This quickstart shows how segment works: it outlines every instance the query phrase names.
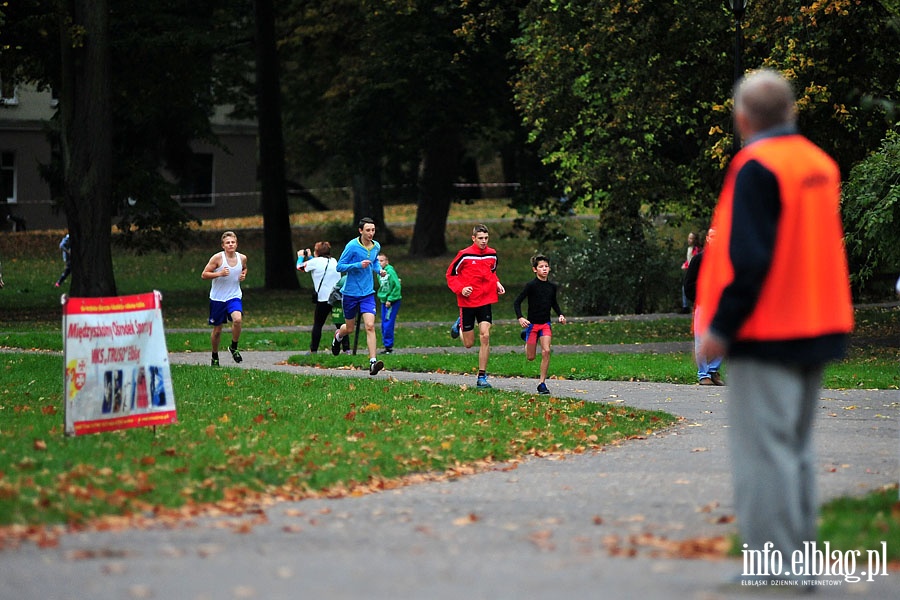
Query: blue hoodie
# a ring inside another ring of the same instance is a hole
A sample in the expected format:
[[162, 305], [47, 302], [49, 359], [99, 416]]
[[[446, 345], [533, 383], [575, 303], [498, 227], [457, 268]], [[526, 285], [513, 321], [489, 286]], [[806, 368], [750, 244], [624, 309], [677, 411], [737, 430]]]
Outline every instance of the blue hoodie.
[[[375, 293], [374, 278], [380, 275], [381, 268], [377, 258], [380, 251], [380, 244], [373, 240], [373, 246], [369, 251], [365, 248], [357, 237], [348, 243], [341, 254], [337, 267], [337, 271], [348, 275], [343, 291], [344, 296], [363, 297]], [[372, 262], [369, 268], [363, 268], [361, 262], [367, 259]]]

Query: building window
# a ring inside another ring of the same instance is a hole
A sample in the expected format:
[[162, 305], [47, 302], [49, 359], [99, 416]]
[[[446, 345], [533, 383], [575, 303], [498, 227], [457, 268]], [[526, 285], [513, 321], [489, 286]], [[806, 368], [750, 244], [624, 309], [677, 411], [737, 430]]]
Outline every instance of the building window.
[[183, 205], [191, 205], [212, 206], [214, 202], [214, 158], [212, 153], [196, 153], [191, 156], [190, 163], [185, 171], [185, 175], [179, 183], [180, 191], [178, 198]]
[[0, 105], [11, 106], [18, 106], [17, 88], [14, 79], [0, 77]]
[[16, 181], [15, 158], [15, 153], [10, 151], [4, 151], [0, 153], [0, 198], [7, 203], [16, 203]]

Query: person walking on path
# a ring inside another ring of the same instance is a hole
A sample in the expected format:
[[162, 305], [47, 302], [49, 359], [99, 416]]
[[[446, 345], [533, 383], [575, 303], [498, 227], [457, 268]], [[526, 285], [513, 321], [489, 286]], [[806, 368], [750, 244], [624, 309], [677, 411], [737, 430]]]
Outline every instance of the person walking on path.
[[[730, 377], [728, 411], [736, 516], [745, 550], [789, 557], [816, 539], [815, 471], [811, 430], [826, 362], [844, 357], [854, 322], [840, 211], [840, 172], [834, 160], [797, 131], [795, 99], [789, 82], [778, 72], [765, 69], [750, 73], [739, 82], [734, 95], [734, 122], [746, 144], [731, 161], [713, 218], [714, 242], [705, 253], [698, 283], [700, 351], [708, 357], [728, 354]], [[812, 591], [814, 584], [800, 575], [771, 576], [767, 573], [744, 573], [769, 584], [787, 583]]]
[[332, 353], [336, 356], [340, 354], [342, 340], [353, 332], [357, 313], [361, 313], [365, 328], [369, 362], [369, 374], [375, 375], [384, 368], [384, 362], [376, 358], [375, 305], [375, 297], [374, 278], [380, 275], [380, 266], [376, 258], [380, 252], [380, 245], [374, 238], [376, 228], [373, 219], [364, 216], [358, 223], [359, 236], [350, 241], [345, 247], [338, 262], [337, 269], [340, 273], [347, 273], [347, 278], [343, 288], [342, 302], [345, 322], [337, 331], [331, 345]]
[[[539, 254], [531, 258], [531, 265], [536, 277], [525, 285], [523, 289], [515, 299], [513, 305], [518, 321], [523, 330], [525, 345], [526, 359], [531, 362], [536, 358], [536, 342], [540, 339], [541, 349], [540, 379], [537, 389], [539, 394], [550, 394], [546, 384], [550, 360], [552, 335], [551, 324], [551, 309], [557, 313], [559, 324], [566, 324], [566, 319], [560, 309], [557, 298], [557, 285], [548, 279], [551, 268], [549, 260], [546, 256]], [[525, 299], [528, 303], [528, 315], [526, 319], [523, 315], [521, 305]]]
[[392, 353], [394, 344], [394, 333], [397, 316], [400, 310], [402, 297], [401, 282], [394, 268], [389, 262], [387, 255], [382, 252], [377, 257], [381, 270], [379, 276], [379, 285], [377, 296], [381, 303], [381, 331], [385, 355]]
[[490, 335], [492, 323], [492, 312], [491, 305], [496, 303], [505, 290], [497, 274], [498, 259], [496, 251], [488, 246], [489, 232], [485, 225], [480, 224], [473, 227], [473, 244], [459, 251], [447, 269], [446, 278], [448, 286], [456, 295], [460, 314], [457, 320], [451, 328], [451, 337], [456, 338], [461, 336], [464, 348], [471, 348], [474, 344], [474, 324], [478, 321], [480, 342], [476, 388], [491, 388], [487, 376], [487, 367], [490, 353]]
[[331, 244], [325, 240], [316, 243], [312, 252], [308, 248], [298, 252], [298, 257], [296, 266], [297, 270], [305, 272], [311, 276], [315, 297], [314, 318], [309, 349], [310, 353], [317, 353], [320, 344], [323, 327], [331, 312], [331, 306], [328, 301], [332, 290], [340, 279], [341, 275], [337, 270], [337, 262], [331, 255]]
[[694, 302], [687, 297], [685, 288], [686, 284], [684, 280], [690, 263], [693, 257], [697, 255], [702, 250], [698, 240], [702, 239], [702, 231], [700, 239], [694, 232], [689, 232], [687, 239], [687, 244], [686, 257], [681, 267], [683, 273], [682, 296], [682, 313], [687, 314], [690, 310], [690, 302]]
[[243, 359], [238, 349], [238, 345], [242, 327], [242, 297], [241, 282], [245, 280], [247, 272], [247, 257], [237, 251], [238, 243], [236, 234], [232, 231], [225, 231], [221, 237], [223, 251], [215, 254], [211, 257], [200, 275], [202, 279], [211, 281], [209, 317], [208, 322], [213, 328], [211, 335], [212, 366], [219, 366], [218, 352], [223, 325], [227, 321], [232, 321], [232, 339], [229, 350], [235, 362], [240, 363]]
[[694, 313], [692, 321], [692, 328], [694, 336], [694, 356], [697, 367], [697, 376], [699, 385], [713, 386], [711, 385], [724, 386], [725, 383], [721, 376], [720, 371], [722, 360], [722, 356], [708, 358], [698, 350], [701, 340], [697, 326], [697, 314], [700, 309], [699, 305], [696, 301], [697, 281], [704, 251], [712, 240], [712, 229], [699, 233], [705, 240], [700, 252], [692, 258], [684, 277], [684, 289], [687, 297], [694, 307]]
[[58, 279], [55, 283], [55, 287], [60, 287], [65, 280], [70, 275], [71, 269], [71, 244], [70, 235], [67, 233], [60, 242], [59, 247], [62, 253], [62, 259], [65, 265], [63, 271]]

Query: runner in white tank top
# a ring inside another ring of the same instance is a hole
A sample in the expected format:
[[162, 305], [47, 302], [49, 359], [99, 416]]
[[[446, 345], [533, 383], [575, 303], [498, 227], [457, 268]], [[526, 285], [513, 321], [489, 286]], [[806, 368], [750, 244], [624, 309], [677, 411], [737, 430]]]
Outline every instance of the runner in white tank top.
[[213, 327], [211, 335], [212, 366], [219, 366], [218, 350], [223, 326], [227, 321], [232, 321], [232, 340], [229, 350], [236, 363], [242, 362], [242, 357], [238, 349], [238, 344], [242, 326], [242, 316], [243, 312], [241, 282], [245, 279], [247, 271], [247, 257], [237, 252], [237, 235], [231, 231], [227, 231], [221, 235], [223, 252], [218, 252], [211, 257], [201, 274], [202, 279], [211, 281], [209, 323]]
[[236, 252], [230, 260], [224, 251], [218, 254], [221, 258], [221, 265], [213, 271], [218, 274], [225, 269], [226, 264], [229, 270], [229, 274], [225, 276], [220, 276], [211, 280], [210, 299], [222, 302], [235, 298], [242, 298], [242, 290], [240, 284], [242, 272], [242, 267], [241, 254]]

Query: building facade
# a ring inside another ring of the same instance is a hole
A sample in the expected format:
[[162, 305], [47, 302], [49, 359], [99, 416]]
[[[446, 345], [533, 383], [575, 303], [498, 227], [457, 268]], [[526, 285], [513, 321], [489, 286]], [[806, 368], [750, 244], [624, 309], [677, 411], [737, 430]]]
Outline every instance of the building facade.
[[[41, 165], [49, 164], [51, 151], [47, 135], [47, 127], [57, 108], [57, 102], [49, 91], [42, 91], [26, 85], [18, 85], [0, 92], [0, 231], [12, 231], [24, 229], [66, 229], [66, 218], [63, 209], [53, 203], [49, 185], [41, 176]], [[221, 146], [200, 142], [194, 143], [190, 179], [182, 182], [184, 192], [176, 197], [189, 213], [201, 220], [255, 215], [260, 212], [257, 176], [257, 127], [255, 122], [231, 120], [223, 109], [212, 117], [212, 124]]]

